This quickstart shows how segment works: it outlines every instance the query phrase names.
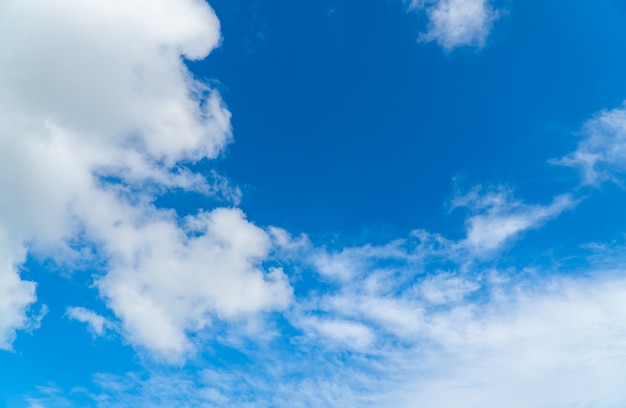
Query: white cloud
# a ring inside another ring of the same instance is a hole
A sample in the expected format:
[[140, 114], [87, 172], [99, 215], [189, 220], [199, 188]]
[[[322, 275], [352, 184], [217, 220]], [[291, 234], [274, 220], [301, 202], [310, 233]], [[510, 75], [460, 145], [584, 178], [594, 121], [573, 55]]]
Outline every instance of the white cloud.
[[426, 32], [419, 37], [420, 41], [428, 42], [434, 41], [448, 51], [461, 46], [470, 46], [483, 47], [494, 22], [499, 17], [499, 12], [492, 7], [489, 0], [412, 0], [411, 8], [425, 10], [429, 20]]
[[[328, 296], [325, 301], [333, 304], [325, 309], [330, 316], [351, 316], [352, 320], [370, 327], [377, 339], [376, 346], [363, 350], [371, 364], [364, 367], [352, 360], [341, 368], [354, 370], [353, 376], [366, 374], [365, 386], [374, 402], [354, 406], [451, 407], [503, 406], [541, 408], [550, 406], [617, 407], [626, 403], [626, 393], [618, 383], [626, 373], [626, 318], [624, 305], [626, 282], [618, 273], [593, 273], [591, 278], [537, 278], [544, 273], [533, 274], [521, 279], [494, 279], [464, 272], [452, 279], [448, 272], [445, 279], [426, 279], [429, 285], [443, 292], [450, 288], [450, 279], [466, 280], [463, 294], [446, 299], [438, 298], [435, 304], [407, 293], [392, 299], [374, 295], [344, 295], [340, 298]], [[346, 400], [356, 401], [359, 393], [364, 392], [348, 373], [338, 386], [346, 385], [343, 396]], [[466, 297], [468, 293], [477, 293], [470, 298]]]
[[500, 248], [507, 242], [514, 238], [524, 231], [538, 227], [550, 219], [554, 218], [564, 211], [575, 206], [578, 202], [571, 195], [567, 194], [555, 197], [551, 203], [547, 206], [526, 204], [514, 198], [511, 191], [503, 187], [498, 188], [483, 193], [483, 188], [479, 186], [473, 189], [467, 194], [455, 197], [452, 203], [452, 208], [468, 208], [473, 214], [466, 219], [466, 239], [461, 243], [476, 255], [481, 255], [492, 252]]
[[469, 294], [479, 289], [480, 285], [478, 283], [463, 277], [457, 276], [448, 273], [439, 273], [439, 274], [423, 279], [416, 289], [423, 297], [428, 302], [432, 304], [447, 304], [457, 302], [462, 300]]
[[[368, 285], [383, 285], [390, 282], [389, 274], [397, 273], [413, 277], [421, 273], [427, 272], [425, 266], [435, 260], [445, 263], [462, 265], [496, 256], [499, 250], [528, 230], [535, 229], [577, 205], [579, 201], [569, 194], [559, 195], [546, 205], [528, 204], [519, 199], [515, 198], [511, 189], [503, 186], [488, 188], [479, 185], [464, 194], [458, 194], [451, 200], [450, 211], [461, 208], [467, 211], [465, 222], [465, 237], [457, 240], [450, 240], [440, 235], [421, 230], [414, 230], [407, 238], [394, 240], [384, 245], [366, 245], [359, 247], [349, 247], [331, 251], [324, 248], [314, 248], [310, 242], [299, 240], [298, 250], [300, 259], [306, 259], [322, 277], [339, 282], [349, 282], [358, 278], [362, 280], [364, 289]], [[292, 244], [286, 241], [284, 248]], [[380, 267], [382, 261], [386, 266]]]
[[383, 246], [366, 245], [361, 247], [344, 248], [339, 252], [331, 252], [324, 250], [315, 251], [314, 255], [311, 258], [313, 264], [318, 272], [324, 276], [331, 278], [345, 281], [353, 279], [357, 276], [364, 270], [368, 270], [368, 267], [371, 262], [383, 259], [396, 259], [401, 260], [406, 259], [408, 254], [403, 246], [406, 242], [403, 240], [398, 240]]
[[[346, 320], [365, 324], [377, 340], [393, 339], [412, 342], [429, 337], [428, 331], [439, 326], [437, 320], [441, 313], [452, 310], [459, 314], [472, 312], [464, 308], [468, 297], [482, 297], [496, 285], [506, 285], [507, 279], [491, 271], [491, 261], [498, 258], [499, 250], [527, 230], [540, 227], [544, 223], [577, 204], [571, 195], [558, 196], [548, 205], [531, 205], [514, 198], [512, 191], [504, 187], [488, 189], [478, 186], [463, 194], [456, 194], [451, 203], [451, 210], [464, 207], [468, 213], [465, 220], [466, 236], [457, 240], [450, 240], [439, 235], [421, 231], [413, 231], [407, 238], [395, 240], [385, 245], [375, 246], [350, 247], [331, 252], [323, 248], [314, 248], [309, 241], [307, 253], [299, 247], [300, 260], [309, 264], [324, 278], [334, 278], [327, 281], [325, 288], [299, 299], [297, 307], [299, 312], [290, 317], [295, 326], [303, 326], [303, 316], [320, 313], [328, 319]], [[367, 351], [381, 347], [377, 341], [372, 341]]]
[[104, 240], [108, 243], [107, 251], [111, 254], [111, 271], [96, 283], [114, 312], [122, 319], [125, 330], [131, 340], [163, 355], [175, 357], [194, 349], [186, 336], [186, 332], [198, 332], [210, 327], [212, 318], [233, 319], [246, 318], [259, 311], [286, 308], [291, 300], [291, 290], [282, 269], [273, 269], [266, 275], [259, 266], [260, 262], [268, 256], [271, 242], [266, 232], [246, 221], [241, 211], [232, 209], [217, 209], [212, 212], [186, 218], [188, 232], [182, 231], [169, 221], [153, 222], [139, 228], [122, 224], [109, 230], [111, 237]]
[[28, 307], [36, 301], [35, 288], [35, 283], [21, 280], [18, 271], [18, 267], [24, 260], [24, 250], [18, 243], [11, 243], [9, 239], [0, 227], [0, 349], [8, 350], [12, 350], [12, 344], [18, 329], [24, 329], [36, 323], [36, 319], [29, 319], [26, 313]]
[[71, 319], [87, 324], [89, 331], [93, 333], [93, 335], [98, 336], [104, 335], [106, 330], [112, 328], [113, 326], [111, 322], [102, 316], [88, 309], [81, 307], [69, 307], [66, 311], [67, 316]]
[[236, 202], [239, 191], [229, 188], [217, 174], [210, 180], [188, 169], [186, 164], [217, 157], [231, 139], [230, 116], [218, 93], [192, 76], [181, 58], [201, 59], [220, 43], [219, 21], [210, 7], [202, 0], [101, 0], [85, 2], [80, 0], [8, 0], [0, 3], [0, 89], [0, 231], [13, 241], [0, 241], [0, 252], [7, 263], [0, 272], [0, 293], [7, 293], [0, 320], [1, 345], [8, 348], [15, 329], [26, 327], [25, 309], [35, 301], [34, 284], [20, 280], [16, 270], [29, 253], [60, 259], [82, 256], [73, 247], [76, 242], [93, 244], [106, 263], [107, 274], [97, 279], [97, 287], [121, 322], [129, 341], [166, 358], [179, 358], [194, 349], [187, 336], [207, 328], [212, 319], [242, 319], [261, 311], [284, 307], [290, 300], [290, 288], [279, 268], [268, 273], [259, 266], [269, 251], [270, 235], [248, 222], [239, 210], [225, 209], [193, 215], [183, 222], [173, 211], [154, 207], [155, 195], [171, 188], [221, 195]]
[[558, 160], [554, 160], [553, 163], [564, 165], [576, 168], [581, 172], [583, 185], [597, 185], [605, 181], [612, 181], [623, 185], [622, 179], [626, 171], [626, 107], [611, 110], [601, 111], [584, 124], [582, 132], [583, 137], [578, 146], [576, 151]]
[[321, 307], [335, 314], [367, 322], [369, 326], [376, 328], [376, 334], [383, 336], [391, 335], [404, 339], [414, 337], [423, 327], [423, 316], [424, 310], [422, 305], [412, 299], [402, 296], [395, 297], [378, 294], [361, 294], [349, 292], [323, 298]]
[[320, 336], [324, 338], [332, 340], [331, 347], [335, 347], [338, 343], [342, 348], [353, 349], [359, 351], [367, 350], [373, 343], [375, 339], [373, 331], [365, 325], [357, 322], [347, 320], [335, 319], [328, 319], [312, 317], [299, 318], [298, 324], [305, 330], [312, 332], [314, 336]]
[[623, 323], [625, 316], [623, 310], [625, 283], [622, 278], [594, 276], [595, 280], [571, 280], [558, 278], [552, 281], [517, 286], [514, 291], [483, 306], [469, 305], [460, 311], [452, 311], [437, 317], [430, 328], [430, 334], [442, 348], [442, 352], [422, 361], [427, 369], [407, 381], [404, 389], [398, 390], [399, 406], [414, 407], [499, 406], [524, 407], [578, 406], [618, 407], [626, 403], [626, 393], [618, 382], [626, 372], [626, 327]]

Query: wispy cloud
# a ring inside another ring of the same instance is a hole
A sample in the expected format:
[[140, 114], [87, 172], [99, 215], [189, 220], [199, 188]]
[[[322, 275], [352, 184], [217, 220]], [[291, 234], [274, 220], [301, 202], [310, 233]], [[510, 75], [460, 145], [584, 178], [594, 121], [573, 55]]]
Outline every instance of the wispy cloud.
[[88, 326], [89, 331], [95, 336], [103, 336], [107, 329], [113, 328], [113, 324], [107, 319], [91, 310], [81, 307], [69, 307], [66, 311], [67, 316], [71, 319], [84, 323]]
[[[474, 301], [480, 304], [496, 294], [496, 287], [508, 288], [508, 284], [499, 273], [492, 271], [499, 254], [506, 244], [531, 228], [537, 228], [550, 219], [573, 207], [578, 202], [568, 195], [558, 196], [548, 205], [532, 205], [515, 198], [511, 189], [503, 187], [485, 188], [478, 186], [466, 193], [455, 195], [451, 202], [451, 209], [466, 208], [466, 236], [455, 240], [421, 230], [413, 231], [407, 238], [395, 240], [385, 245], [353, 247], [335, 251], [315, 247], [306, 240], [306, 250], [299, 246], [299, 259], [312, 267], [326, 282], [326, 286], [296, 300], [296, 313], [292, 315], [292, 322], [299, 328], [309, 321], [361, 323], [371, 331], [359, 330], [363, 335], [359, 344], [370, 344], [370, 350], [383, 348], [388, 341], [412, 342], [431, 337], [428, 331], [438, 326], [437, 319], [450, 311], [449, 317], [465, 313], [474, 313]], [[346, 337], [327, 330], [318, 330], [318, 335], [327, 335], [341, 342]]]
[[603, 182], [610, 181], [623, 185], [623, 177], [626, 172], [626, 108], [622, 107], [611, 110], [601, 111], [583, 125], [582, 132], [582, 138], [575, 151], [558, 160], [554, 160], [552, 163], [573, 167], [580, 171], [583, 184], [597, 186]]
[[501, 186], [489, 190], [479, 186], [472, 189], [466, 194], [457, 196], [452, 200], [451, 209], [460, 208], [466, 208], [472, 213], [466, 220], [466, 239], [461, 243], [477, 255], [492, 252], [525, 231], [538, 227], [548, 220], [575, 206], [578, 202], [572, 195], [566, 194], [555, 197], [549, 205], [529, 205], [515, 199], [511, 190]]

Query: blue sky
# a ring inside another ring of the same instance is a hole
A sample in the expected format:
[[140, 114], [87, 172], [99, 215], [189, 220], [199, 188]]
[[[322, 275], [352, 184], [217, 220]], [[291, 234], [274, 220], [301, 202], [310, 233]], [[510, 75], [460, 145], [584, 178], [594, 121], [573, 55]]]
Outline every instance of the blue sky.
[[85, 2], [77, 0], [11, 0], [0, 3], [0, 125], [0, 406], [10, 408], [103, 407], [526, 407], [623, 407], [626, 402], [626, 279], [624, 275], [626, 210], [626, 57], [619, 46], [626, 40], [626, 6], [620, 1], [396, 0], [294, 2], [274, 0], [116, 0]]

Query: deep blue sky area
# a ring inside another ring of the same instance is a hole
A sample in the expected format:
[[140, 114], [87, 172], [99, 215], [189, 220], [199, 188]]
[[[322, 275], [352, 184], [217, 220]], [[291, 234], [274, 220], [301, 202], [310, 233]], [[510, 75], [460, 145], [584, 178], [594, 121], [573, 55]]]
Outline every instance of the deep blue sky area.
[[223, 45], [206, 60], [189, 64], [196, 76], [216, 79], [232, 114], [235, 141], [217, 167], [245, 189], [243, 205], [250, 218], [262, 224], [274, 224], [315, 235], [337, 231], [354, 236], [370, 231], [397, 233], [419, 227], [446, 231], [447, 214], [442, 209], [452, 190], [452, 178], [460, 176], [470, 182], [515, 184], [521, 196], [535, 202], [547, 202], [555, 188], [568, 188], [577, 182], [575, 174], [547, 164], [548, 159], [561, 156], [576, 146], [576, 132], [593, 111], [620, 105], [626, 90], [626, 58], [615, 41], [626, 31], [624, 7], [612, 0], [590, 5], [586, 2], [531, 1], [511, 3], [499, 19], [485, 49], [466, 48], [447, 53], [434, 44], [418, 44], [420, 13], [407, 11], [401, 2], [367, 1], [357, 5], [343, 1], [303, 3], [284, 1], [217, 1], [212, 4], [222, 23]]

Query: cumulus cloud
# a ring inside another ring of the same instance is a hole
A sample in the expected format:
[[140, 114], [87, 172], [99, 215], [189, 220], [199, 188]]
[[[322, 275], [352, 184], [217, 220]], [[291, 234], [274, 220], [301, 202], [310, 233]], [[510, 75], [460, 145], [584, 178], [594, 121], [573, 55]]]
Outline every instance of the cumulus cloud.
[[186, 231], [182, 231], [170, 221], [153, 222], [138, 231], [131, 227], [111, 232], [115, 235], [106, 241], [115, 245], [107, 249], [112, 255], [110, 272], [96, 283], [112, 308], [122, 320], [125, 330], [131, 340], [163, 355], [180, 355], [193, 349], [185, 332], [198, 332], [210, 326], [212, 318], [233, 319], [244, 318], [259, 311], [285, 308], [292, 299], [288, 281], [282, 269], [276, 268], [265, 274], [260, 267], [260, 262], [267, 257], [271, 242], [266, 232], [246, 221], [241, 211], [232, 209], [218, 209], [186, 218]]
[[425, 10], [428, 18], [427, 31], [419, 36], [420, 41], [428, 42], [434, 41], [448, 51], [461, 46], [470, 46], [483, 47], [494, 22], [499, 17], [499, 12], [492, 7], [489, 0], [412, 0], [411, 9]]
[[622, 179], [626, 171], [626, 107], [622, 107], [611, 110], [600, 111], [584, 124], [582, 130], [582, 138], [576, 150], [563, 158], [552, 161], [556, 164], [568, 166], [578, 169], [581, 173], [583, 185], [596, 185], [606, 181], [612, 181], [623, 185]]
[[239, 195], [220, 179], [191, 171], [188, 164], [217, 157], [231, 140], [230, 115], [217, 92], [191, 75], [182, 60], [203, 58], [220, 43], [219, 21], [207, 3], [200, 0], [166, 1], [124, 0], [83, 2], [78, 0], [26, 1], [11, 0], [0, 3], [0, 45], [4, 51], [0, 59], [0, 189], [0, 237], [11, 237], [11, 241], [0, 240], [0, 252], [5, 263], [0, 271], [0, 293], [11, 293], [2, 302], [1, 343], [6, 349], [14, 331], [27, 325], [25, 309], [35, 301], [34, 284], [19, 280], [18, 269], [28, 254], [56, 258], [81, 257], [76, 247], [89, 242], [106, 262], [105, 272], [95, 283], [119, 320], [130, 341], [168, 358], [177, 358], [194, 350], [186, 335], [208, 328], [212, 318], [235, 319], [261, 311], [284, 307], [290, 296], [290, 288], [281, 270], [265, 271], [259, 265], [268, 251], [269, 234], [248, 222], [240, 211], [232, 208], [193, 214], [183, 221], [174, 211], [155, 207], [156, 195], [169, 189], [215, 194], [234, 200]]

